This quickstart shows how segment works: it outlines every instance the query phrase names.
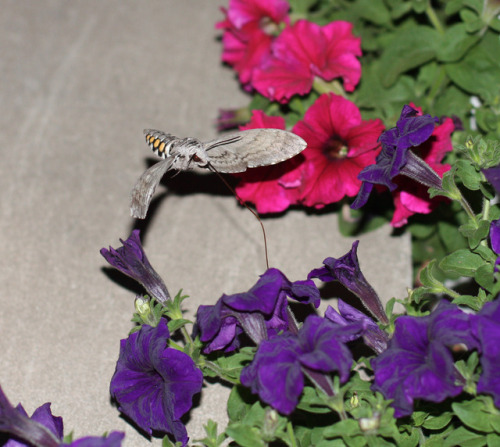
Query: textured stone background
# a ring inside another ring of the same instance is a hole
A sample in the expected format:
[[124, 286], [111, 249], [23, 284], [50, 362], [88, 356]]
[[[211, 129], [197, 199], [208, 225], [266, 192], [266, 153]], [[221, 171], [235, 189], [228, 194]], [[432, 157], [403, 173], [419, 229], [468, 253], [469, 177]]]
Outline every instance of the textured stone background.
[[[91, 0], [4, 0], [0, 17], [1, 72], [0, 99], [0, 305], [0, 384], [14, 405], [21, 401], [29, 413], [46, 401], [52, 402], [53, 413], [64, 417], [66, 434], [73, 429], [76, 436], [97, 435], [116, 429], [127, 431], [126, 446], [147, 445], [147, 441], [133, 430], [110, 403], [108, 388], [119, 349], [119, 340], [129, 332], [136, 286], [121, 275], [109, 273], [98, 249], [106, 245], [119, 246], [118, 238], [126, 238], [137, 223], [128, 216], [129, 190], [153, 157], [143, 140], [142, 128], [159, 128], [183, 137], [213, 138], [216, 134], [214, 123], [218, 108], [244, 106], [250, 100], [239, 88], [232, 71], [219, 64], [221, 48], [213, 23], [221, 19], [220, 1], [166, 0], [134, 2]], [[252, 215], [240, 206], [213, 175], [179, 174], [169, 192], [161, 185], [149, 219], [139, 225], [150, 260], [164, 278], [173, 295], [181, 288], [193, 298], [188, 304], [190, 316], [201, 303], [214, 303], [222, 293], [236, 293], [250, 288], [265, 269], [260, 228]], [[291, 280], [302, 279], [327, 256], [339, 257], [349, 250], [353, 241], [338, 235], [336, 215], [310, 215], [296, 210], [281, 217], [265, 219], [272, 265], [281, 269]], [[358, 253], [364, 273], [384, 300], [394, 296], [402, 297], [410, 283], [409, 240], [391, 236], [388, 228], [363, 236]], [[192, 439], [203, 437], [202, 424], [210, 417], [224, 423], [226, 388], [211, 386], [192, 413], [187, 427]]]

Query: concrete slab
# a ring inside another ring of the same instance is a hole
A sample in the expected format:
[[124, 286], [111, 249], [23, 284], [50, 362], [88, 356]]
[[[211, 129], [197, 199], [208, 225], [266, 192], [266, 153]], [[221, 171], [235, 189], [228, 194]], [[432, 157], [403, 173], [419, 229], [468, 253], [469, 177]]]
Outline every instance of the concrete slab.
[[[0, 348], [1, 356], [0, 383], [12, 403], [22, 402], [28, 412], [50, 400], [54, 414], [63, 416], [67, 433], [72, 429], [77, 437], [118, 429], [127, 432], [125, 446], [136, 446], [147, 441], [123, 420], [110, 402], [108, 389], [119, 349], [119, 340], [129, 332], [135, 294], [117, 274], [110, 279], [98, 250], [105, 245], [119, 246], [118, 238], [126, 238], [136, 223], [129, 216], [128, 203], [130, 190], [152, 156], [143, 141], [142, 128], [158, 128], [182, 136], [215, 137], [214, 121], [218, 108], [243, 106], [250, 100], [239, 88], [232, 71], [219, 64], [221, 49], [213, 23], [221, 19], [221, 1], [155, 0], [136, 2], [85, 0], [5, 0], [0, 17], [1, 70], [0, 103], [0, 245], [3, 251], [0, 260]], [[155, 201], [153, 214], [143, 227], [144, 242], [149, 258], [174, 294], [181, 288], [192, 297], [187, 306], [191, 316], [199, 304], [214, 303], [221, 294], [247, 290], [265, 269], [260, 227], [252, 215], [223, 190], [217, 177], [180, 174], [188, 191], [172, 190]], [[339, 257], [349, 250], [353, 240], [339, 236], [335, 214], [311, 215], [295, 210], [277, 218], [265, 218], [271, 262], [293, 280], [301, 279], [327, 256]], [[364, 272], [382, 298], [403, 295], [410, 284], [409, 239], [391, 236], [387, 228], [362, 237], [358, 255]], [[203, 436], [202, 424], [210, 417], [224, 424], [226, 388], [212, 387], [192, 413], [188, 428], [192, 440]]]

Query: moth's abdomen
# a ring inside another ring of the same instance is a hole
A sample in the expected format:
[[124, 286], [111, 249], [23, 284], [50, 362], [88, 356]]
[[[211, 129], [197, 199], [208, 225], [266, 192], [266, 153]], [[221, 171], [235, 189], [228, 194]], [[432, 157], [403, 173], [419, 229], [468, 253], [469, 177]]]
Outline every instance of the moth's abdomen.
[[146, 141], [150, 148], [160, 157], [165, 158], [170, 156], [170, 150], [172, 145], [175, 140], [178, 140], [178, 138], [170, 134], [165, 133], [161, 131], [149, 129], [144, 130]]

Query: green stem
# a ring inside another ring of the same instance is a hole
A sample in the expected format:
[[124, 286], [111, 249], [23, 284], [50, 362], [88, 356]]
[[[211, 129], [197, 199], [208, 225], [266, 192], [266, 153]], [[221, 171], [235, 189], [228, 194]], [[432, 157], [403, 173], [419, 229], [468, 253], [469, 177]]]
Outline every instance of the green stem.
[[297, 447], [297, 442], [295, 437], [292, 423], [289, 420], [287, 423], [287, 433], [289, 437], [290, 441], [290, 446], [293, 447]]
[[238, 380], [232, 379], [226, 376], [221, 368], [220, 369], [217, 365], [210, 361], [206, 361], [203, 366], [205, 366], [212, 371], [217, 374], [218, 377], [233, 385], [239, 385], [240, 383]]
[[460, 297], [461, 295], [453, 290], [448, 288], [443, 285], [443, 293], [445, 293], [451, 297], [451, 298], [456, 299]]
[[460, 203], [462, 207], [472, 221], [476, 224], [476, 228], [478, 224], [477, 218], [472, 209], [466, 200], [460, 192]]
[[342, 86], [339, 81], [335, 80], [327, 82], [320, 78], [315, 77], [313, 83], [313, 89], [320, 95], [324, 93], [333, 93], [346, 98], [346, 94]]
[[431, 3], [429, 0], [425, 11], [427, 16], [429, 20], [433, 26], [439, 33], [443, 35], [445, 31], [433, 8], [432, 9]]
[[444, 66], [440, 66], [439, 71], [428, 93], [425, 98], [428, 106], [431, 107], [433, 104], [435, 98], [440, 91], [441, 93], [441, 88], [447, 83], [447, 79], [446, 72]]
[[491, 205], [489, 200], [485, 198], [483, 198], [483, 208], [482, 217], [484, 220], [488, 220], [489, 216], [490, 208], [491, 210]]
[[181, 332], [185, 340], [186, 344], [190, 346], [190, 351], [192, 351], [193, 341], [184, 325], [181, 329]]

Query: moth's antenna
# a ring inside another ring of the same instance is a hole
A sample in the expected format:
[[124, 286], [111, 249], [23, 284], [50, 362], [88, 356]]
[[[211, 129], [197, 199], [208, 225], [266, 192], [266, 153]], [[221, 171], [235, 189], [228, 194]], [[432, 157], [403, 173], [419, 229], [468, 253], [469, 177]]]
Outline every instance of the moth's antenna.
[[237, 198], [241, 205], [247, 208], [255, 217], [258, 221], [262, 229], [263, 234], [265, 254], [266, 264], [267, 269], [269, 269], [268, 251], [267, 246], [267, 241], [265, 229], [263, 224], [260, 218], [257, 213], [248, 206], [238, 195], [234, 189], [218, 171], [218, 170], [213, 167], [209, 162], [207, 166], [212, 172], [216, 173], [226, 186], [233, 194]]

